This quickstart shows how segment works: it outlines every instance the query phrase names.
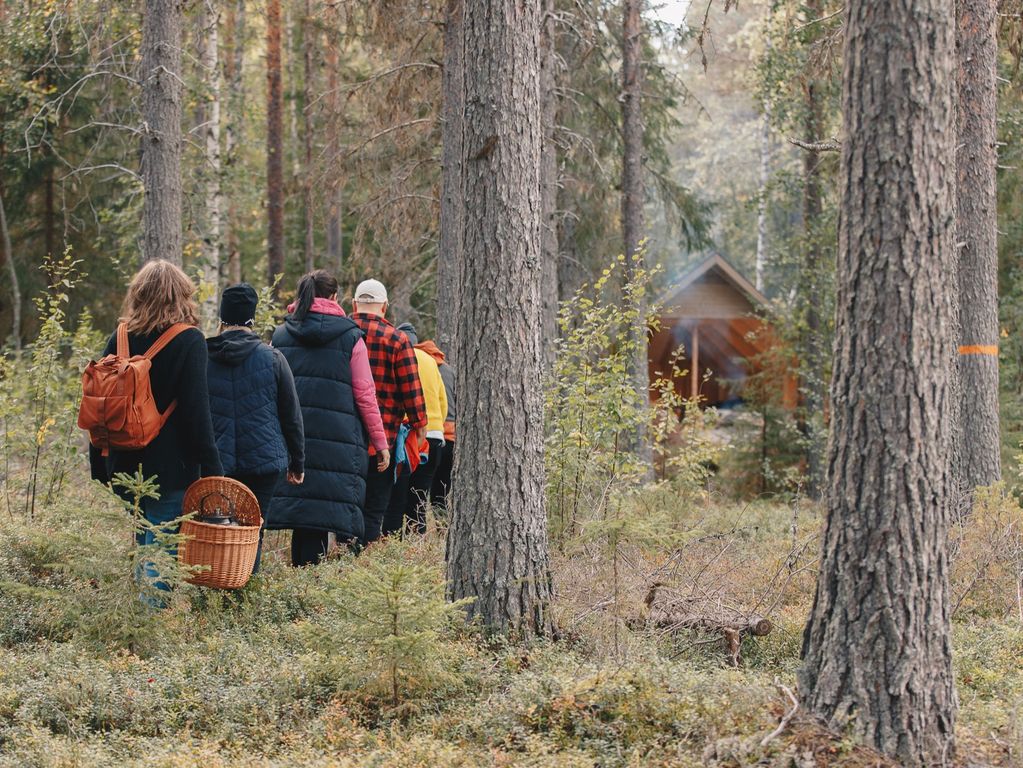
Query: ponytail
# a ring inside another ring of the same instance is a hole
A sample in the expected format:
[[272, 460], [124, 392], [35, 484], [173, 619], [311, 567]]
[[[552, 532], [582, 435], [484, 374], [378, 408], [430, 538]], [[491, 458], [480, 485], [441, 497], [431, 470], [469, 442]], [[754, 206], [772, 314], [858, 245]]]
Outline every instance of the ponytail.
[[296, 299], [295, 308], [292, 314], [293, 319], [300, 321], [304, 319], [308, 313], [311, 307], [316, 294], [315, 287], [315, 282], [311, 274], [307, 274], [301, 278], [298, 284]]
[[317, 269], [303, 276], [299, 281], [296, 295], [295, 308], [292, 314], [293, 319], [300, 321], [304, 319], [308, 313], [315, 298], [328, 298], [338, 293], [339, 287], [337, 280], [332, 274], [322, 269]]

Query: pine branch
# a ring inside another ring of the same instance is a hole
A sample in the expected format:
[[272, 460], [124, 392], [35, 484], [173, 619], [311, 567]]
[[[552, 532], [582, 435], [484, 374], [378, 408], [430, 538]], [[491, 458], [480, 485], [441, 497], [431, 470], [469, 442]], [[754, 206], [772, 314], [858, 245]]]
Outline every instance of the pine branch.
[[787, 140], [790, 144], [811, 152], [837, 152], [841, 151], [841, 143], [837, 138], [833, 137], [828, 141], [808, 142], [789, 137]]

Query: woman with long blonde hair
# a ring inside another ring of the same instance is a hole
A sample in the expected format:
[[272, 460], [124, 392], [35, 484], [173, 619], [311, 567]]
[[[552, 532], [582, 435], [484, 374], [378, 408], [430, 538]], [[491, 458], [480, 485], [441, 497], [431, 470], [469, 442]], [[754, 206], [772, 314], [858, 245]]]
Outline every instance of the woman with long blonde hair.
[[[140, 468], [144, 477], [157, 479], [160, 499], [143, 499], [142, 510], [147, 521], [156, 525], [164, 524], [180, 516], [185, 489], [199, 477], [223, 474], [211, 420], [207, 382], [207, 349], [205, 337], [197, 327], [198, 317], [194, 283], [180, 268], [167, 261], [153, 260], [143, 266], [130, 283], [118, 324], [127, 330], [129, 356], [143, 355], [154, 346], [160, 348], [151, 361], [150, 384], [157, 409], [166, 416], [168, 409], [173, 408], [156, 437], [141, 450], [111, 450], [105, 456], [95, 447], [89, 448], [92, 477], [107, 484], [116, 472], [133, 474]], [[169, 589], [150, 564], [145, 568], [147, 578], [159, 589]], [[115, 329], [101, 355], [105, 356], [116, 353], [118, 333]], [[139, 532], [136, 537], [139, 544], [154, 544], [154, 534]]]

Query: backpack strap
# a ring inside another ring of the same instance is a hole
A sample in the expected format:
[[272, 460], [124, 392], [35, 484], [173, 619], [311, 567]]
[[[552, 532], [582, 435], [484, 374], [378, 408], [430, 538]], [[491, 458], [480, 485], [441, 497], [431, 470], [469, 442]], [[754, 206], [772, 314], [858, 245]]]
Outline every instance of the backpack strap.
[[[148, 359], [152, 359], [175, 338], [184, 331], [194, 327], [188, 324], [182, 323], [176, 323], [168, 328], [150, 347], [143, 356]], [[159, 428], [161, 431], [178, 405], [175, 398], [161, 415]]]
[[116, 357], [126, 360], [129, 356], [129, 347], [127, 327], [127, 323], [120, 323], [117, 328], [116, 337]]
[[176, 323], [168, 328], [150, 347], [143, 356], [148, 359], [152, 359], [177, 336], [184, 331], [194, 327], [184, 323]]

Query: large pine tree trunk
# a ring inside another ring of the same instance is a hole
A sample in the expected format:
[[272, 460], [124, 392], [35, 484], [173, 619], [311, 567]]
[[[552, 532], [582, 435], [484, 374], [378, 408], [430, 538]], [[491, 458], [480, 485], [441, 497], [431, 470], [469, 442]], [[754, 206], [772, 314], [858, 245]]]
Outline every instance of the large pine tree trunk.
[[997, 0], [957, 0], [958, 130], [957, 155], [958, 181], [956, 227], [959, 247], [960, 397], [960, 482], [965, 492], [1000, 480], [999, 379], [998, 356], [999, 334], [997, 281], [996, 116]]
[[463, 0], [447, 0], [446, 7], [442, 77], [443, 124], [442, 129], [442, 182], [437, 263], [437, 327], [436, 340], [438, 345], [453, 361], [459, 357], [456, 347], [457, 337], [459, 290], [459, 275], [458, 266], [462, 245], [463, 210], [464, 206], [462, 164], [464, 94], [463, 89]]
[[[621, 101], [623, 123], [622, 218], [627, 275], [631, 278], [645, 268], [645, 256], [641, 244], [644, 237], [644, 206], [645, 200], [642, 170], [643, 160], [642, 71], [643, 22], [641, 14], [642, 0], [623, 0], [622, 96]], [[633, 294], [636, 319], [633, 329], [633, 353], [628, 372], [636, 390], [638, 406], [645, 409], [649, 396], [647, 304], [644, 292], [637, 292]], [[645, 420], [640, 418], [632, 447], [642, 461], [649, 465], [652, 457]]]
[[268, 284], [272, 285], [277, 275], [284, 272], [284, 186], [283, 177], [282, 112], [283, 108], [281, 58], [281, 0], [267, 0], [266, 58], [267, 76], [267, 132], [266, 143], [267, 167], [268, 251]]
[[953, 182], [954, 142], [952, 0], [918, 0], [914, 3], [856, 0], [847, 4], [843, 108], [846, 130], [842, 162], [842, 210], [837, 271], [837, 317], [833, 376], [828, 505], [821, 566], [813, 609], [806, 629], [799, 685], [807, 709], [838, 726], [849, 718], [858, 737], [910, 766], [943, 764], [951, 758], [956, 707], [950, 652], [947, 543], [951, 478], [948, 413], [957, 406], [952, 397], [954, 312]]
[[218, 0], [202, 0], [202, 46], [200, 63], [206, 82], [206, 102], [204, 111], [205, 163], [205, 203], [204, 230], [202, 238], [202, 259], [203, 281], [215, 288], [202, 306], [204, 327], [211, 331], [216, 322], [219, 308], [220, 270], [221, 262], [221, 184], [222, 178], [220, 144], [221, 100], [219, 53], [219, 37], [218, 33], [220, 13]]
[[144, 13], [141, 46], [142, 117], [144, 128], [141, 141], [141, 174], [144, 191], [142, 226], [142, 260], [163, 259], [180, 265], [182, 258], [182, 189], [181, 166], [182, 67], [181, 38], [183, 21], [182, 0], [146, 0]]
[[543, 133], [540, 94], [539, 50], [542, 16], [540, 2], [498, 0], [464, 5], [463, 30], [464, 73], [463, 204], [472, 214], [463, 218], [463, 246], [459, 263], [462, 291], [458, 314], [459, 349], [457, 358], [459, 449], [456, 455], [453, 507], [447, 552], [450, 595], [454, 598], [476, 597], [469, 611], [494, 631], [545, 635], [552, 631], [551, 591], [544, 489], [541, 314], [542, 242], [541, 159]]
[[[244, 117], [243, 113], [244, 99], [244, 88], [243, 69], [246, 22], [246, 0], [238, 0], [233, 4], [228, 0], [226, 23], [226, 31], [229, 36], [228, 51], [224, 59], [224, 79], [228, 86], [228, 105], [230, 112], [225, 128], [224, 155], [226, 167], [232, 168], [237, 161], [237, 149], [243, 137]], [[238, 206], [235, 193], [228, 198], [226, 219], [222, 223], [222, 241], [227, 246], [227, 280], [233, 284], [240, 282], [242, 277], [239, 239], [238, 234]]]

